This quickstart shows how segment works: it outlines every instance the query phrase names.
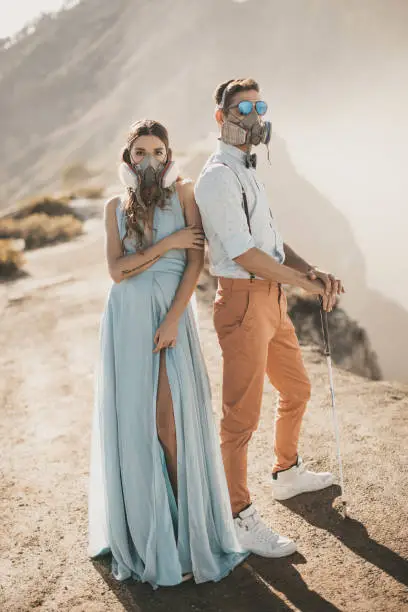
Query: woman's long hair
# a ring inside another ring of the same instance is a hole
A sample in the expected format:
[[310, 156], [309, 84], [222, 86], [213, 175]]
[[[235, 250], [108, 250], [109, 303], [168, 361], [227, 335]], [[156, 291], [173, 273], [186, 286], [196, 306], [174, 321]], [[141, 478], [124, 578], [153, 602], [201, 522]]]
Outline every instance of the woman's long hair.
[[[166, 201], [171, 195], [174, 190], [174, 188], [162, 188], [158, 189], [152, 202], [146, 202], [143, 197], [143, 188], [139, 195], [132, 189], [128, 188], [128, 198], [124, 203], [125, 225], [126, 231], [121, 244], [124, 250], [124, 241], [130, 237], [135, 238], [137, 247], [142, 249], [146, 246], [145, 239], [145, 225], [148, 221], [149, 217], [149, 211], [157, 205], [161, 208], [164, 208]], [[145, 119], [133, 124], [127, 140], [127, 144], [123, 150], [122, 155], [122, 161], [132, 166], [132, 161], [130, 156], [130, 152], [135, 140], [141, 136], [150, 135], [156, 136], [162, 141], [165, 146], [168, 158], [170, 153], [168, 133], [165, 127], [157, 121]]]

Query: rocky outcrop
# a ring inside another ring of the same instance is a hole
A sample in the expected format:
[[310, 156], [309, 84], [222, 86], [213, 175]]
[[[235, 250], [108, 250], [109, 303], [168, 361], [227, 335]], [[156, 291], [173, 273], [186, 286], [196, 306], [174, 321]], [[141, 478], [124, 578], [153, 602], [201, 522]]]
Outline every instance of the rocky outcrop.
[[[373, 380], [381, 380], [382, 376], [376, 353], [372, 349], [367, 332], [347, 315], [346, 311], [337, 305], [328, 316], [331, 353], [333, 362], [343, 369]], [[298, 291], [287, 291], [289, 315], [294, 325], [301, 344], [314, 344], [322, 347], [322, 337], [320, 307], [317, 299], [302, 296]]]

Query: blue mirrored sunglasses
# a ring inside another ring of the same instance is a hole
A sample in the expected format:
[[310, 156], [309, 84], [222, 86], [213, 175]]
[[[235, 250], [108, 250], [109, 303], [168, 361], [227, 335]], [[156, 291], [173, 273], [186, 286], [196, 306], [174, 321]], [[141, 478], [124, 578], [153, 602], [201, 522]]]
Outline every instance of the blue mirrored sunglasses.
[[258, 115], [265, 115], [268, 109], [267, 103], [263, 101], [258, 101], [254, 102], [245, 100], [240, 102], [236, 105], [232, 106], [228, 108], [238, 108], [239, 113], [242, 115], [249, 115], [253, 111], [254, 107]]

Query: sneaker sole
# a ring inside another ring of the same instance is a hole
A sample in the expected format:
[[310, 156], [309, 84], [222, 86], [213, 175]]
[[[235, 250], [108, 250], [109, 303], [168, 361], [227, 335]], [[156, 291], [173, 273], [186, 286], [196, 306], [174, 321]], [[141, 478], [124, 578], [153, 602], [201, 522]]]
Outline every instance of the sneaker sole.
[[272, 493], [275, 500], [282, 501], [295, 497], [304, 493], [309, 493], [314, 492], [325, 489], [334, 484], [334, 478], [332, 480], [321, 486], [314, 488], [310, 488], [299, 491], [294, 492], [287, 494], [280, 494], [272, 489]]
[[285, 547], [278, 550], [274, 552], [266, 553], [267, 552], [252, 549], [248, 549], [251, 553], [264, 558], [281, 558], [289, 556], [293, 554], [297, 551], [297, 546], [293, 541], [292, 543], [285, 546]]

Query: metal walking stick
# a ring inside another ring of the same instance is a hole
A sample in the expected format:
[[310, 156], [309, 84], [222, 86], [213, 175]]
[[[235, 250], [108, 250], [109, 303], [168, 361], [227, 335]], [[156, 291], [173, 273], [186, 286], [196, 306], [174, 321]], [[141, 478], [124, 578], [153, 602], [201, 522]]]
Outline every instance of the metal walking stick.
[[324, 310], [323, 305], [323, 299], [320, 295], [320, 311], [324, 344], [324, 353], [326, 357], [328, 367], [329, 381], [332, 405], [332, 416], [335, 435], [337, 456], [340, 477], [341, 497], [343, 513], [345, 519], [348, 515], [348, 510], [347, 503], [345, 496], [342, 459], [340, 447], [340, 439], [336, 407], [333, 378], [331, 355], [329, 335], [327, 311]]

